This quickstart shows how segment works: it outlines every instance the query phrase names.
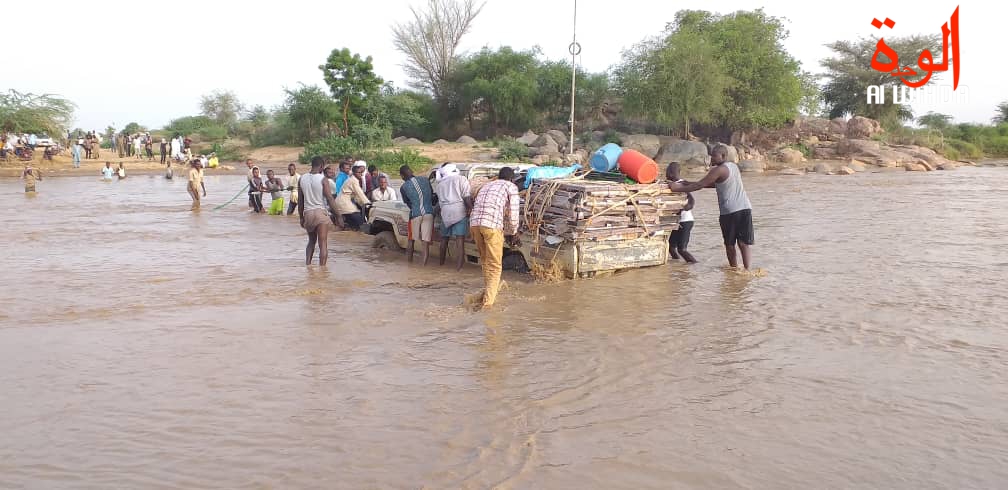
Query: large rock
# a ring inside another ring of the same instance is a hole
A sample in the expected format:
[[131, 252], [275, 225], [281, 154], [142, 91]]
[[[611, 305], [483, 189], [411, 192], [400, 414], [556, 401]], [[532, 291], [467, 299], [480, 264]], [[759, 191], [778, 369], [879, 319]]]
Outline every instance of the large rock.
[[544, 152], [555, 153], [559, 153], [559, 146], [555, 140], [547, 134], [542, 134], [530, 145], [531, 148], [536, 149], [541, 153]]
[[842, 175], [852, 175], [856, 173], [856, 171], [850, 167], [844, 166], [839, 169], [838, 168], [837, 174]]
[[622, 138], [622, 146], [625, 148], [633, 149], [649, 157], [654, 158], [658, 153], [662, 146], [659, 136], [647, 134], [633, 134]]
[[846, 168], [849, 168], [857, 172], [863, 172], [867, 170], [866, 164], [856, 159], [851, 159], [846, 163]]
[[467, 135], [463, 135], [456, 140], [457, 143], [466, 144], [477, 144], [478, 142], [477, 140]]
[[902, 166], [906, 171], [925, 172], [928, 170], [924, 165], [917, 163], [906, 163]]
[[799, 136], [804, 139], [812, 137], [826, 139], [830, 132], [830, 120], [816, 117], [799, 117], [794, 124]]
[[883, 131], [879, 122], [871, 119], [860, 116], [856, 116], [847, 122], [847, 138], [862, 139], [868, 138]]
[[780, 161], [789, 165], [796, 165], [807, 161], [801, 151], [791, 148], [783, 148], [777, 151], [777, 159]]
[[846, 137], [848, 126], [847, 121], [842, 118], [838, 117], [830, 120], [828, 139], [833, 140], [838, 140]]
[[741, 172], [748, 173], [761, 173], [765, 171], [766, 167], [765, 163], [761, 161], [748, 160], [744, 160], [739, 163], [739, 168]]
[[446, 140], [442, 139], [437, 139], [431, 144], [436, 145], [445, 145], [450, 143]]
[[878, 141], [874, 141], [861, 139], [845, 139], [836, 144], [837, 153], [844, 156], [856, 157], [860, 155], [877, 156], [881, 150], [881, 145]]
[[818, 159], [835, 159], [838, 155], [837, 151], [834, 147], [826, 146], [817, 146], [813, 148], [813, 158]]
[[424, 143], [418, 139], [414, 138], [408, 138], [401, 140], [396, 144], [399, 146], [416, 146], [421, 145]]
[[568, 146], [568, 135], [562, 131], [556, 130], [548, 130], [546, 133], [562, 148]]
[[827, 175], [833, 174], [833, 170], [831, 166], [824, 162], [819, 162], [814, 165], [813, 170], [816, 173]]
[[515, 140], [519, 142], [528, 146], [535, 142], [538, 138], [537, 134], [530, 130], [528, 130], [520, 137]]
[[682, 165], [695, 167], [708, 165], [711, 160], [707, 151], [707, 147], [704, 143], [685, 140], [678, 140], [661, 147], [654, 159], [660, 165], [667, 165], [673, 162], [678, 162]]

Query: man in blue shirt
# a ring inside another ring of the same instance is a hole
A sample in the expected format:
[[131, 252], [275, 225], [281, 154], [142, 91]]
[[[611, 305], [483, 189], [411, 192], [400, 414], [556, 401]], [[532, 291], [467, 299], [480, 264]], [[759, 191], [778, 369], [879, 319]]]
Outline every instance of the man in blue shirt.
[[412, 263], [416, 240], [421, 240], [424, 244], [423, 265], [427, 266], [432, 238], [434, 220], [432, 199], [433, 191], [428, 179], [415, 176], [409, 166], [403, 165], [400, 169], [400, 174], [404, 182], [400, 189], [400, 195], [404, 203], [410, 207], [410, 216], [408, 256], [408, 261]]

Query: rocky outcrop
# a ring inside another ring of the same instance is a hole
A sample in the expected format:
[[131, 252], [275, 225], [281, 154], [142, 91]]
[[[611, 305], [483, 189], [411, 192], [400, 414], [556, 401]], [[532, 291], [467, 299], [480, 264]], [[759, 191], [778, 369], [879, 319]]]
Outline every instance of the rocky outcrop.
[[655, 158], [662, 146], [659, 136], [647, 134], [634, 134], [628, 135], [622, 138], [622, 146], [625, 148], [633, 149], [651, 158]]
[[456, 143], [467, 144], [475, 144], [479, 142], [475, 139], [467, 135], [463, 135], [456, 140]]
[[396, 145], [401, 146], [418, 146], [424, 143], [418, 139], [414, 138], [407, 138], [403, 139], [396, 143]]
[[790, 165], [797, 165], [805, 162], [807, 160], [801, 151], [791, 148], [783, 148], [778, 150], [775, 156], [778, 161]]
[[660, 165], [667, 165], [673, 162], [678, 162], [682, 165], [686, 166], [701, 167], [706, 165], [711, 161], [705, 144], [700, 142], [684, 140], [678, 140], [662, 146], [655, 157], [655, 161]]
[[394, 144], [398, 144], [410, 138], [404, 136], [400, 136], [398, 137], [397, 137], [392, 140]]
[[565, 148], [568, 144], [568, 139], [567, 134], [561, 131], [557, 130], [550, 130], [545, 133], [548, 135], [555, 141], [560, 148]]
[[537, 134], [530, 130], [527, 130], [525, 134], [515, 140], [528, 146], [535, 142], [538, 138]]
[[919, 163], [906, 163], [902, 165], [906, 171], [925, 172], [928, 170], [926, 166]]
[[542, 152], [546, 152], [559, 153], [559, 145], [552, 137], [547, 134], [542, 134], [529, 146], [534, 149], [538, 149]]
[[439, 140], [436, 140], [431, 144], [436, 145], [443, 145], [448, 144], [450, 143], [446, 140], [442, 139], [437, 139]]
[[837, 174], [840, 175], [852, 175], [856, 173], [856, 171], [850, 167], [844, 166], [837, 170]]
[[860, 139], [865, 139], [882, 132], [881, 124], [878, 121], [860, 116], [856, 116], [847, 121], [847, 130], [846, 134], [847, 138]]
[[741, 172], [748, 173], [761, 173], [765, 171], [766, 167], [765, 163], [761, 161], [748, 160], [744, 160], [739, 163], [739, 168]]

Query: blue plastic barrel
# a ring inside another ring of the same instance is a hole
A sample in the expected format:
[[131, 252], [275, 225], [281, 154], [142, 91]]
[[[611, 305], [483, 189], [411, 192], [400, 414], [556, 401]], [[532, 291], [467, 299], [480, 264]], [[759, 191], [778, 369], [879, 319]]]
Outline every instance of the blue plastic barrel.
[[617, 162], [623, 151], [621, 147], [614, 143], [608, 143], [597, 150], [592, 156], [590, 160], [590, 164], [593, 170], [600, 172], [609, 172], [614, 170], [617, 166]]

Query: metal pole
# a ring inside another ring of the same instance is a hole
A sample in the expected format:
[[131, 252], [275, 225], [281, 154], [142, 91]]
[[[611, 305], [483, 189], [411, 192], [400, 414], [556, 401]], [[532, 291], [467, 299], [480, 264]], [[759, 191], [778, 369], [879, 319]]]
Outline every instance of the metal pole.
[[571, 108], [569, 121], [570, 127], [569, 154], [574, 154], [574, 140], [575, 103], [576, 85], [576, 58], [580, 53], [580, 46], [576, 40], [576, 27], [577, 5], [577, 0], [574, 0], [573, 27], [573, 39], [569, 49], [572, 56], [572, 78], [571, 101]]

